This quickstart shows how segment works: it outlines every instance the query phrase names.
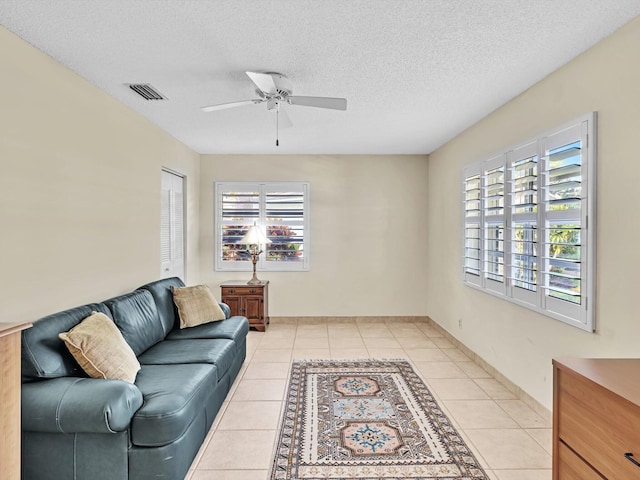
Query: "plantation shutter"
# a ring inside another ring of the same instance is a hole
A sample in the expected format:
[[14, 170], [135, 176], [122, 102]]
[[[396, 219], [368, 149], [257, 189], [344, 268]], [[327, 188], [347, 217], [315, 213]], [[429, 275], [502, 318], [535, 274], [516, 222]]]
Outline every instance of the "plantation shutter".
[[481, 275], [481, 224], [482, 220], [481, 215], [481, 180], [480, 169], [465, 169], [464, 176], [463, 206], [464, 212], [464, 241], [463, 264], [463, 274], [466, 282], [477, 285], [481, 285], [482, 280]]
[[228, 190], [221, 188], [217, 191], [218, 203], [218, 219], [217, 234], [221, 247], [218, 251], [217, 264], [222, 266], [222, 262], [239, 262], [250, 261], [251, 257], [246, 251], [246, 246], [237, 243], [246, 233], [251, 225], [261, 223], [260, 208], [261, 203], [259, 186], [253, 185], [241, 185], [235, 184]]
[[482, 177], [482, 208], [484, 233], [483, 237], [484, 251], [483, 267], [484, 287], [496, 293], [505, 294], [505, 274], [504, 270], [505, 242], [505, 155], [500, 155], [486, 162]]
[[534, 142], [520, 147], [510, 153], [508, 186], [510, 199], [511, 219], [508, 235], [510, 240], [510, 267], [509, 276], [511, 295], [514, 300], [531, 305], [538, 305], [538, 290], [537, 286], [538, 276], [538, 160], [538, 144]]
[[306, 227], [305, 204], [307, 186], [303, 184], [288, 183], [290, 184], [272, 184], [265, 186], [264, 192], [265, 204], [265, 220], [267, 236], [272, 243], [267, 246], [266, 262], [283, 262], [304, 264], [307, 257], [304, 250]]
[[309, 235], [308, 221], [309, 217], [308, 206], [309, 184], [303, 182], [255, 183], [247, 182], [225, 183], [216, 183], [216, 270], [244, 270], [251, 269], [251, 256], [247, 254], [246, 246], [237, 243], [254, 223], [263, 229], [271, 243], [260, 247], [265, 251], [259, 257], [256, 269], [261, 270], [288, 271], [308, 270], [309, 257], [307, 248]]
[[588, 170], [583, 151], [587, 144], [587, 135], [586, 126], [579, 124], [544, 139], [545, 153], [543, 160], [543, 187], [545, 206], [543, 213], [544, 229], [543, 267], [544, 307], [555, 314], [586, 324], [585, 288], [588, 280], [584, 266], [587, 258], [587, 246], [582, 240], [586, 238], [587, 210], [587, 198], [584, 187], [588, 176]]
[[160, 234], [161, 244], [161, 278], [166, 278], [176, 276], [184, 279], [184, 202], [183, 177], [163, 169], [161, 179], [161, 230]]

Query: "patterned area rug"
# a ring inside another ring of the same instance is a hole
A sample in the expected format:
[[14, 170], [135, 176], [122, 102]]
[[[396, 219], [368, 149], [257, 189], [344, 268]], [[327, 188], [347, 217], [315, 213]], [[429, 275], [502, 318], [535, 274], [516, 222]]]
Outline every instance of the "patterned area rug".
[[406, 361], [293, 361], [271, 475], [271, 480], [322, 479], [428, 479], [489, 480], [476, 459], [442, 411], [422, 381]]

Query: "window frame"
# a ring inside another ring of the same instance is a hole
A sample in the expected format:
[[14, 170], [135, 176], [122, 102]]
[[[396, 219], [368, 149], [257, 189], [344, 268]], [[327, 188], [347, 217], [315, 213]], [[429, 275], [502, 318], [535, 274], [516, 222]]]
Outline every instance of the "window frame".
[[310, 267], [310, 182], [280, 181], [278, 182], [214, 182], [214, 271], [252, 271], [253, 266], [250, 259], [237, 261], [223, 261], [222, 250], [223, 243], [222, 238], [222, 203], [221, 199], [224, 192], [257, 192], [259, 197], [259, 209], [257, 225], [266, 229], [266, 198], [269, 193], [293, 191], [301, 191], [303, 195], [303, 219], [302, 224], [303, 232], [303, 260], [299, 262], [294, 262], [266, 260], [266, 249], [263, 245], [264, 252], [259, 256], [256, 266], [256, 271], [273, 272], [285, 272], [308, 271]]
[[[462, 174], [462, 230], [463, 234], [462, 279], [464, 284], [589, 332], [595, 331], [596, 228], [596, 112], [591, 112], [561, 126], [538, 135], [487, 159], [464, 166]], [[549, 199], [546, 192], [551, 189], [544, 183], [550, 175], [549, 155], [554, 149], [567, 146], [580, 141], [580, 187], [579, 208], [557, 210], [549, 207], [555, 199]], [[557, 277], [551, 269], [552, 255], [545, 250], [556, 244], [549, 239], [549, 232], [558, 229], [551, 226], [565, 223], [571, 225], [580, 223], [577, 238], [571, 245], [576, 245], [579, 254], [575, 261], [579, 266], [579, 276], [567, 275], [571, 280], [579, 282], [579, 295], [575, 296], [577, 302], [562, 299], [551, 295], [551, 277]], [[499, 216], [487, 215], [486, 172], [504, 165], [504, 185], [503, 283], [490, 279], [485, 260], [489, 251], [488, 225], [500, 221]], [[536, 156], [535, 182], [527, 192], [532, 200], [530, 204], [516, 201], [517, 189], [516, 164]], [[480, 225], [480, 270], [478, 275], [468, 272], [468, 229], [475, 222]], [[468, 216], [468, 181], [480, 174], [481, 198], [479, 217]], [[516, 261], [517, 254], [531, 273], [526, 281], [519, 280], [515, 274], [518, 269], [523, 270], [523, 266]], [[515, 235], [516, 228], [523, 225], [532, 231], [528, 238], [519, 241]], [[517, 243], [529, 245], [527, 253], [518, 253]], [[535, 289], [526, 288], [522, 285], [527, 284]]]

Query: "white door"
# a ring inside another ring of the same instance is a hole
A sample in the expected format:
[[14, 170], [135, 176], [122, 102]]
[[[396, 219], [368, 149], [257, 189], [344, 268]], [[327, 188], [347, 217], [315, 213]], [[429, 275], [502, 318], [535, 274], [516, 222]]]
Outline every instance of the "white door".
[[161, 278], [165, 278], [177, 276], [184, 280], [184, 204], [184, 178], [177, 174], [164, 170], [162, 171], [161, 192]]

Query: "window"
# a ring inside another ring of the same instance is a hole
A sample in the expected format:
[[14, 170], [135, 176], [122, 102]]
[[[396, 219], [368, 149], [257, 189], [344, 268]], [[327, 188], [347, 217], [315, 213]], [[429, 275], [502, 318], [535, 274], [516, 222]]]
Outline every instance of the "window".
[[595, 112], [538, 138], [524, 143], [500, 155], [464, 168], [463, 180], [464, 230], [463, 275], [465, 283], [588, 331], [594, 330], [595, 266]]
[[264, 229], [267, 237], [271, 242], [260, 257], [256, 269], [264, 271], [301, 271], [309, 269], [309, 224], [309, 184], [300, 182], [260, 183], [239, 182], [229, 183], [216, 182], [215, 186], [216, 236], [216, 270], [252, 270], [251, 258], [246, 251], [246, 246], [237, 243], [254, 223]]

